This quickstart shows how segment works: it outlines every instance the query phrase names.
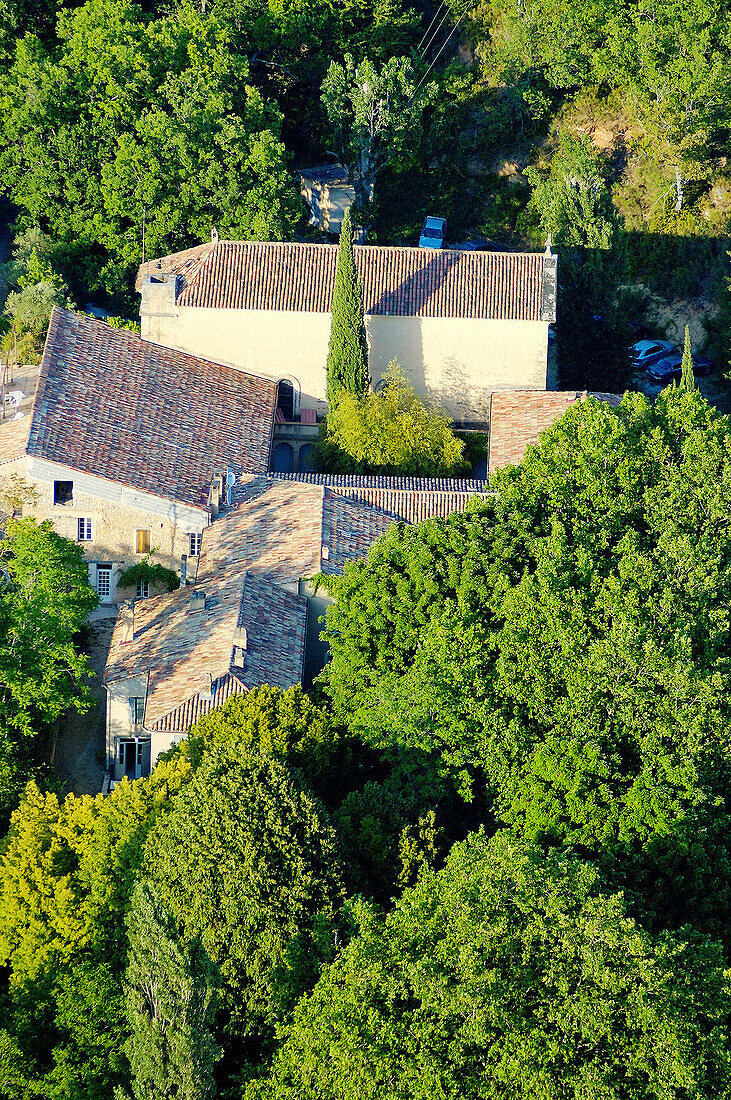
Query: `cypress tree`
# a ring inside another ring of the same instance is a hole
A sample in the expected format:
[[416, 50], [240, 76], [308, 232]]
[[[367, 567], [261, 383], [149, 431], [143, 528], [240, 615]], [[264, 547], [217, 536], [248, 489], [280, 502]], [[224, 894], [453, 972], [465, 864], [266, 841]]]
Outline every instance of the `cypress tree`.
[[327, 361], [327, 398], [331, 407], [342, 390], [362, 397], [368, 390], [370, 382], [362, 287], [355, 267], [350, 210], [343, 217], [333, 295], [331, 329]]
[[686, 391], [691, 391], [695, 389], [695, 384], [693, 366], [692, 353], [689, 326], [686, 324], [685, 329], [684, 348], [682, 362], [680, 388]]
[[181, 941], [175, 919], [161, 900], [159, 888], [154, 884], [139, 883], [135, 890], [128, 919], [130, 954], [126, 974], [127, 996], [127, 1015], [130, 1031], [126, 1046], [133, 1079], [134, 1100], [213, 1100], [216, 1094], [213, 1070], [221, 1052], [215, 1046], [212, 1031], [216, 1006], [215, 994], [217, 975], [198, 939], [187, 945]]

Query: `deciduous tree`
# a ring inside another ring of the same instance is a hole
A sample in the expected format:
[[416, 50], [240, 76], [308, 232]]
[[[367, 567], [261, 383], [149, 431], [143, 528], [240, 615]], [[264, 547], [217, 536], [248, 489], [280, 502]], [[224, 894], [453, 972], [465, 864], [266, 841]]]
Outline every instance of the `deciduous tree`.
[[[463, 453], [464, 443], [453, 434], [451, 418], [422, 401], [407, 381], [399, 365], [394, 360], [389, 366], [382, 391], [359, 395], [349, 391], [343, 392], [328, 416], [326, 442], [336, 450], [335, 461], [363, 473], [383, 473], [432, 477], [454, 476], [464, 471]], [[331, 457], [325, 449], [325, 458]]]
[[333, 928], [341, 895], [336, 839], [315, 800], [291, 779], [282, 763], [273, 758], [247, 753], [241, 744], [231, 742], [214, 745], [205, 755], [182, 799], [147, 849], [145, 875], [160, 886], [160, 898], [178, 922], [187, 943], [199, 938], [209, 956], [221, 970], [223, 1008], [232, 1021], [227, 1037], [235, 1044], [237, 1035], [256, 1044], [271, 1036], [271, 1029], [288, 1014], [304, 988], [315, 979], [332, 949]]
[[369, 204], [373, 201], [378, 174], [385, 165], [394, 164], [413, 151], [420, 132], [424, 110], [436, 94], [436, 84], [421, 83], [410, 59], [406, 57], [392, 57], [379, 68], [367, 57], [358, 63], [346, 52], [343, 64], [332, 62], [322, 86], [322, 100], [333, 128], [334, 139], [344, 161], [350, 170], [359, 206], [366, 219]]
[[217, 1094], [212, 1070], [220, 1054], [213, 1040], [212, 1029], [215, 1013], [216, 972], [197, 939], [187, 945], [181, 942], [177, 923], [165, 906], [154, 883], [140, 883], [135, 890], [127, 919], [130, 954], [126, 972], [126, 1009], [131, 1033], [126, 1046], [131, 1068], [133, 1094], [136, 1100], [210, 1100]]
[[725, 937], [727, 907], [731, 902], [731, 852], [725, 811], [731, 763], [725, 740], [731, 684], [726, 666], [731, 549], [726, 519], [731, 503], [729, 424], [698, 395], [677, 389], [666, 390], [653, 405], [641, 395], [627, 395], [618, 410], [592, 400], [574, 405], [524, 460], [493, 477], [494, 495], [467, 514], [410, 528], [394, 526], [373, 546], [365, 563], [349, 565], [335, 585], [326, 634], [332, 657], [322, 676], [338, 717], [372, 744], [439, 754], [466, 794], [482, 789], [497, 815], [525, 836], [590, 851], [630, 894], [644, 918], [659, 926], [692, 922]]
[[731, 1007], [731, 992], [719, 945], [688, 937], [651, 937], [628, 918], [621, 894], [604, 896], [595, 870], [580, 861], [496, 836], [491, 842], [479, 835], [454, 848], [442, 872], [423, 871], [416, 886], [407, 890], [384, 920], [362, 911], [362, 930], [298, 1007], [293, 1026], [273, 1064], [271, 1077], [249, 1087], [245, 1100], [377, 1100], [431, 1100], [435, 1097], [493, 1100], [509, 1095], [527, 1100], [540, 1096], [600, 1096], [609, 1100], [692, 1097], [702, 1100], [725, 1094], [731, 1082], [731, 1053], [724, 1023]]

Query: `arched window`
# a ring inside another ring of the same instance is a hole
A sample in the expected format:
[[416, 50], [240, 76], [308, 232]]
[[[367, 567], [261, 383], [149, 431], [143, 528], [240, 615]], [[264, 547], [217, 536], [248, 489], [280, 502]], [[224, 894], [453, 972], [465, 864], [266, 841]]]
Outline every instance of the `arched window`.
[[279, 381], [277, 389], [277, 405], [282, 414], [284, 420], [290, 422], [294, 420], [298, 412], [299, 396], [297, 384], [289, 379], [283, 379]]
[[274, 448], [272, 459], [272, 471], [279, 473], [290, 473], [294, 471], [294, 451], [292, 445], [286, 442], [278, 442]]
[[311, 443], [306, 443], [300, 447], [298, 458], [298, 472], [313, 472], [315, 469], [315, 448]]

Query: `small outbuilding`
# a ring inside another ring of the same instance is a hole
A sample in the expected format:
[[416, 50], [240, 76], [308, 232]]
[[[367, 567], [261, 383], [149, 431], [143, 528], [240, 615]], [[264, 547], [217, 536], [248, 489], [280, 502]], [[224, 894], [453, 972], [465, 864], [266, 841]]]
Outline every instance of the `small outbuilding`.
[[339, 235], [344, 214], [355, 201], [355, 192], [346, 168], [339, 164], [328, 164], [301, 170], [300, 175], [300, 192], [311, 210], [310, 224], [317, 227], [323, 232]]

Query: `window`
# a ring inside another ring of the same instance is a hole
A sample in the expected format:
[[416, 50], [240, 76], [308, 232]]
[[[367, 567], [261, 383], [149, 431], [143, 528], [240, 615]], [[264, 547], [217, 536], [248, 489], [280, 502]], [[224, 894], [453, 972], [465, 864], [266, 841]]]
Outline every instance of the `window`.
[[144, 715], [144, 699], [142, 698], [131, 697], [129, 700], [130, 712], [130, 721], [133, 726], [138, 726], [142, 724]]
[[199, 556], [202, 542], [202, 533], [190, 533], [189, 537], [190, 543], [190, 549], [189, 556]]
[[149, 581], [143, 580], [137, 580], [136, 593], [137, 598], [143, 598], [145, 599], [149, 597]]
[[285, 421], [292, 421], [294, 418], [295, 394], [294, 387], [290, 381], [286, 380], [282, 380], [278, 383], [277, 396], [277, 405], [283, 415]]
[[78, 541], [91, 541], [92, 537], [92, 522], [91, 518], [78, 518]]
[[69, 481], [54, 481], [54, 505], [64, 505], [73, 501], [73, 482]]
[[150, 554], [150, 529], [138, 529], [136, 532], [136, 554]]

